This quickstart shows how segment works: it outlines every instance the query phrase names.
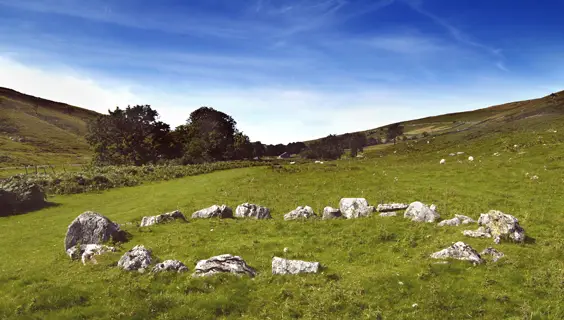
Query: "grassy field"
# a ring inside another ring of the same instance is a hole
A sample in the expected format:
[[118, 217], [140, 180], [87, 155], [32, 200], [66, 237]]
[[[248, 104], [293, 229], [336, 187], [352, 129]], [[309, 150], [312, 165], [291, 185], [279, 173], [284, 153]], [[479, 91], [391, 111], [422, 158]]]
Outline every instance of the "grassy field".
[[[564, 319], [564, 313], [564, 152], [564, 117], [551, 115], [523, 119], [386, 147], [367, 149], [363, 159], [289, 165], [277, 170], [266, 167], [245, 168], [103, 192], [50, 198], [54, 206], [40, 211], [0, 219], [0, 319], [394, 319]], [[365, 197], [370, 203], [422, 201], [435, 204], [444, 219], [460, 213], [477, 219], [480, 214], [495, 208], [518, 217], [529, 238], [525, 244], [504, 243], [494, 246], [492, 239], [470, 239], [462, 236], [461, 231], [478, 227], [438, 227], [434, 224], [419, 224], [397, 217], [326, 221], [283, 221], [282, 216], [299, 205], [310, 205], [319, 214], [326, 205], [337, 206], [341, 197]], [[139, 222], [142, 217], [178, 209], [188, 215], [201, 208], [224, 203], [234, 208], [244, 201], [271, 207], [274, 219], [267, 221], [235, 220], [192, 220], [140, 229], [132, 225], [124, 228], [134, 236], [119, 252], [102, 256], [96, 266], [69, 261], [64, 251], [63, 242], [67, 226], [78, 214], [92, 209], [119, 223]], [[254, 279], [222, 275], [205, 279], [192, 279], [189, 274], [139, 274], [117, 270], [116, 263], [123, 252], [140, 243], [151, 249], [158, 260], [175, 259], [183, 261], [192, 271], [198, 260], [225, 253], [239, 255], [260, 272]], [[477, 266], [457, 261], [447, 264], [435, 264], [429, 255], [458, 241], [464, 241], [479, 251], [492, 245], [507, 255], [498, 262]], [[270, 273], [272, 256], [321, 262], [326, 268], [317, 275], [274, 276]], [[449, 152], [465, 151], [465, 155], [450, 157]], [[447, 159], [446, 165], [438, 165], [441, 158]], [[467, 160], [469, 154], [475, 158], [474, 163]]]

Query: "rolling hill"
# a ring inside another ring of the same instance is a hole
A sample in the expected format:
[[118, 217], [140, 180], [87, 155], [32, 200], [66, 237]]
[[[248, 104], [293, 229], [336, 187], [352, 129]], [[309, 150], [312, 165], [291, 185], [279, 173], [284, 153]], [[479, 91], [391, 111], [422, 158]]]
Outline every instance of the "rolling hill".
[[[90, 160], [91, 152], [84, 138], [87, 128], [87, 122], [100, 115], [93, 111], [20, 93], [6, 88], [0, 88], [0, 167], [8, 167], [18, 165], [34, 165], [72, 163], [86, 163]], [[554, 116], [564, 114], [564, 91], [541, 98], [509, 103], [471, 111], [447, 114], [402, 122], [406, 138], [416, 139], [425, 133], [434, 136], [464, 132], [468, 134], [483, 132], [489, 132], [490, 128], [509, 127], [515, 129], [522, 125], [524, 120], [545, 121]], [[364, 131], [368, 138], [385, 138], [388, 125]], [[379, 149], [384, 146], [374, 146]]]
[[89, 162], [90, 152], [89, 147], [84, 138], [87, 128], [87, 122], [97, 117], [99, 114], [93, 111], [28, 95], [6, 88], [0, 88], [0, 167], [7, 167], [19, 165], [55, 164], [68, 163], [76, 164]]
[[[564, 90], [542, 98], [513, 102], [471, 111], [446, 114], [418, 119], [402, 122], [404, 126], [404, 133], [407, 138], [412, 138], [421, 137], [425, 132], [434, 136], [469, 131], [479, 131], [485, 128], [512, 125], [519, 126], [521, 120], [533, 118], [548, 120], [553, 116], [560, 115], [564, 115]], [[369, 139], [371, 137], [385, 139], [388, 125], [363, 131], [358, 131], [366, 134]], [[305, 141], [306, 144], [317, 140]]]

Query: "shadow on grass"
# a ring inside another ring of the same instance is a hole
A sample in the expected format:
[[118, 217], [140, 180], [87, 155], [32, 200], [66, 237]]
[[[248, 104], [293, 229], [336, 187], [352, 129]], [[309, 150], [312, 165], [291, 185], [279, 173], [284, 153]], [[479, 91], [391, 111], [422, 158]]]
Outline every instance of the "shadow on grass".
[[525, 241], [523, 241], [527, 244], [536, 244], [536, 238], [531, 237], [529, 236], [525, 236]]
[[28, 206], [21, 208], [15, 208], [17, 209], [9, 208], [1, 208], [0, 211], [0, 219], [6, 217], [26, 214], [48, 208], [61, 206], [61, 204], [50, 202], [45, 202], [39, 205], [29, 206]]

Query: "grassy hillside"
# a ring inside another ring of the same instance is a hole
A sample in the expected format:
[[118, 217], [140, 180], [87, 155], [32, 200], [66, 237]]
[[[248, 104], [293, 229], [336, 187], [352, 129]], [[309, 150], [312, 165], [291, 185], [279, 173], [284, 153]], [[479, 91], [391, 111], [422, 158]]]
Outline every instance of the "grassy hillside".
[[[28, 214], [0, 219], [0, 255], [5, 263], [0, 264], [0, 319], [418, 319], [564, 319], [564, 275], [564, 186], [564, 118], [558, 106], [553, 109], [540, 107], [535, 116], [525, 116], [513, 107], [482, 124], [474, 123], [471, 129], [419, 140], [367, 151], [363, 159], [289, 165], [277, 170], [265, 167], [238, 169], [99, 193], [51, 197], [55, 206]], [[477, 219], [481, 213], [496, 209], [516, 216], [530, 239], [524, 244], [503, 243], [495, 246], [492, 240], [464, 238], [461, 232], [478, 226], [438, 227], [434, 224], [420, 224], [398, 217], [326, 221], [283, 221], [281, 216], [299, 205], [311, 205], [318, 214], [326, 205], [337, 206], [341, 197], [365, 197], [370, 203], [422, 201], [435, 204], [444, 219], [462, 213]], [[232, 220], [192, 220], [188, 223], [173, 223], [140, 229], [134, 226], [124, 227], [134, 236], [120, 251], [98, 258], [99, 264], [86, 266], [68, 260], [62, 247], [67, 226], [76, 216], [87, 210], [95, 210], [119, 223], [140, 221], [141, 217], [179, 209], [187, 214], [215, 203], [234, 207], [243, 202], [260, 203], [273, 209], [273, 219], [268, 221]], [[125, 251], [140, 243], [151, 249], [158, 260], [179, 259], [190, 268], [190, 273], [153, 275], [126, 272], [117, 269], [116, 262]], [[260, 272], [255, 279], [220, 276], [195, 280], [189, 276], [198, 260], [225, 253], [239, 255]], [[476, 266], [460, 261], [437, 265], [428, 255], [462, 240], [480, 251], [491, 245], [506, 254], [499, 262]], [[326, 268], [320, 275], [272, 276], [270, 270], [272, 256], [321, 262]], [[450, 157], [449, 153], [463, 151], [465, 155]], [[447, 159], [446, 165], [438, 165], [441, 158]], [[466, 159], [470, 154], [476, 159], [472, 163]]]
[[95, 118], [98, 114], [92, 111], [27, 95], [8, 89], [0, 88], [0, 167], [8, 167], [16, 165], [51, 164], [71, 163], [75, 164], [88, 162], [90, 158], [90, 150], [84, 138], [87, 128], [87, 121]]
[[[463, 131], [479, 130], [483, 128], [512, 123], [518, 124], [517, 120], [538, 117], [550, 122], [552, 116], [564, 114], [564, 91], [541, 98], [516, 102], [465, 112], [454, 113], [401, 122], [404, 126], [404, 134], [409, 138], [421, 137], [425, 131], [430, 135], [438, 135], [455, 133]], [[364, 131], [367, 137], [373, 137], [386, 138], [387, 129], [388, 125]]]

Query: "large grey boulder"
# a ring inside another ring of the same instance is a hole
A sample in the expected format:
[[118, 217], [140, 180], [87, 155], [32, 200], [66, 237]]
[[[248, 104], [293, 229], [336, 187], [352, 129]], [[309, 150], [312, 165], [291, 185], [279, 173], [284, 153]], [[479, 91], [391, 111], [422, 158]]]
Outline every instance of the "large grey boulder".
[[156, 264], [153, 269], [152, 271], [153, 273], [164, 272], [175, 272], [179, 273], [188, 271], [188, 268], [181, 262], [177, 260], [167, 260], [160, 263]]
[[116, 241], [124, 241], [126, 237], [124, 232], [120, 230], [118, 225], [99, 213], [88, 211], [78, 216], [68, 227], [68, 228], [65, 240], [65, 251], [79, 244], [101, 244], [111, 240]]
[[267, 219], [271, 219], [270, 209], [265, 207], [254, 204], [247, 203], [243, 203], [237, 207], [235, 213], [235, 217], [242, 218]]
[[339, 204], [340, 210], [343, 216], [349, 219], [371, 216], [374, 211], [374, 206], [369, 206], [367, 200], [363, 198], [342, 198]]
[[192, 214], [192, 218], [233, 218], [233, 212], [231, 208], [225, 205], [220, 206], [216, 205], [212, 205], [214, 206], [197, 211]]
[[100, 255], [107, 252], [115, 252], [116, 248], [103, 245], [95, 244], [88, 244], [86, 245], [77, 245], [68, 249], [67, 253], [72, 260], [76, 260], [80, 258], [83, 264], [86, 264], [87, 262], [91, 262], [95, 264], [98, 263], [94, 257], [96, 255]]
[[272, 274], [277, 275], [283, 275], [292, 274], [292, 275], [304, 273], [318, 273], [320, 269], [320, 262], [309, 262], [298, 260], [289, 260], [277, 257], [274, 257], [272, 261]]
[[516, 242], [524, 242], [525, 238], [525, 231], [519, 224], [518, 219], [511, 215], [496, 210], [492, 210], [487, 213], [481, 215], [478, 221], [478, 225], [485, 227], [488, 232], [490, 232], [496, 243], [499, 243], [501, 239], [508, 240], [512, 240]]
[[237, 275], [247, 275], [253, 278], [257, 273], [255, 269], [249, 266], [242, 258], [238, 256], [234, 256], [230, 254], [225, 254], [223, 255], [215, 256], [210, 258], [206, 260], [200, 260], [197, 264], [193, 276], [196, 277], [210, 276], [214, 275], [218, 273], [229, 273]]
[[406, 210], [404, 214], [404, 218], [408, 218], [415, 222], [427, 222], [431, 223], [434, 222], [440, 218], [440, 214], [436, 212], [436, 208], [434, 205], [428, 206], [420, 202], [412, 202]]
[[325, 220], [342, 218], [343, 217], [340, 210], [336, 208], [333, 208], [328, 206], [324, 208], [322, 219]]
[[504, 257], [504, 253], [501, 252], [491, 247], [489, 247], [485, 249], [480, 253], [481, 256], [485, 256], [488, 255], [492, 257], [492, 262], [496, 262], [503, 257]]
[[118, 267], [127, 271], [136, 271], [143, 272], [151, 265], [152, 259], [151, 251], [146, 249], [143, 245], [138, 245], [129, 251], [124, 254], [118, 262]]
[[432, 254], [430, 258], [437, 259], [452, 259], [468, 261], [472, 262], [474, 264], [480, 264], [484, 262], [479, 253], [470, 246], [462, 242], [457, 242], [451, 246], [438, 252]]
[[439, 223], [438, 226], [458, 226], [462, 224], [465, 224], [476, 223], [476, 221], [469, 217], [462, 215], [455, 215], [455, 217], [451, 219], [447, 220], [444, 220]]
[[145, 227], [153, 225], [172, 221], [178, 219], [185, 221], [187, 221], [185, 217], [180, 211], [176, 210], [176, 211], [155, 216], [149, 216], [143, 217], [142, 221], [141, 222], [140, 227]]
[[284, 215], [284, 220], [290, 220], [307, 219], [315, 217], [317, 217], [312, 208], [308, 206], [302, 207], [304, 206], [298, 206], [296, 209]]
[[378, 204], [377, 208], [376, 209], [377, 212], [391, 212], [405, 210], [410, 206], [408, 204], [398, 203], [390, 203], [388, 204]]
[[480, 227], [477, 231], [464, 230], [464, 235], [470, 236], [481, 235], [484, 237], [493, 237], [495, 243], [500, 243], [501, 239], [510, 240], [517, 242], [525, 242], [525, 230], [518, 224], [518, 219], [511, 215], [496, 210], [492, 210], [487, 213], [481, 215], [478, 221]]

